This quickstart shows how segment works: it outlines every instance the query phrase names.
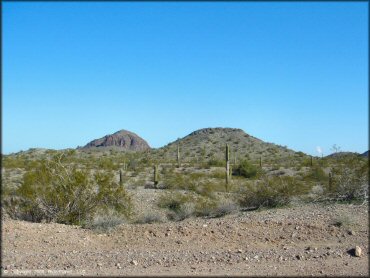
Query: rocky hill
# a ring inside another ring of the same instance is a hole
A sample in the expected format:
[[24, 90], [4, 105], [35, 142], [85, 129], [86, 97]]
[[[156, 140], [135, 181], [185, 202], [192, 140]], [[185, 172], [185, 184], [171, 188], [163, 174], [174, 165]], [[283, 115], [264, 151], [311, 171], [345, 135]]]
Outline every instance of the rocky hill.
[[101, 149], [112, 148], [125, 151], [142, 151], [150, 149], [149, 144], [143, 139], [136, 134], [132, 132], [125, 130], [121, 130], [117, 132], [92, 141], [85, 145], [82, 149], [94, 149], [98, 148]]
[[355, 152], [335, 152], [337, 153], [333, 153], [326, 156], [328, 158], [336, 158], [351, 157], [362, 156], [359, 153]]
[[180, 153], [182, 161], [209, 159], [215, 159], [217, 160], [224, 159], [225, 155], [225, 145], [229, 143], [230, 149], [231, 160], [238, 159], [236, 160], [247, 159], [258, 160], [261, 156], [264, 158], [282, 158], [292, 156], [306, 156], [302, 153], [298, 153], [283, 146], [265, 142], [246, 133], [242, 129], [232, 128], [206, 128], [195, 131], [184, 137], [154, 151], [156, 154], [165, 159], [175, 159], [177, 152], [177, 146], [179, 143], [180, 149]]

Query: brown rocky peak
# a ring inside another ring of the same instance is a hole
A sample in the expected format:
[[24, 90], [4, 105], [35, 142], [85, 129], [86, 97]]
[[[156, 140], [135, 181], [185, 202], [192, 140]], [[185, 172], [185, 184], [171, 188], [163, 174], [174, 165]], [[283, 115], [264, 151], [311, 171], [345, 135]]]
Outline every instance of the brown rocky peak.
[[150, 149], [149, 144], [143, 139], [136, 134], [132, 132], [125, 130], [121, 130], [113, 134], [110, 134], [98, 139], [93, 140], [82, 148], [94, 148], [115, 147], [124, 150], [137, 151], [141, 151], [145, 150]]

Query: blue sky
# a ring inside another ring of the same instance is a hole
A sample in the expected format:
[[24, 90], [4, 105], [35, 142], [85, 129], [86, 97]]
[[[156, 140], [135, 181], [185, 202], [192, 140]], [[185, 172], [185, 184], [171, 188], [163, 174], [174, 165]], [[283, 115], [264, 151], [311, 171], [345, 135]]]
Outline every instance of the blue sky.
[[4, 154], [36, 147], [62, 149], [86, 144], [90, 140], [124, 129], [133, 131], [148, 141], [152, 147], [160, 147], [199, 128], [212, 127], [240, 127], [247, 133], [265, 141], [287, 146], [294, 150], [317, 155], [316, 147], [320, 146], [327, 155], [333, 143], [339, 145], [342, 150], [364, 152], [368, 147], [368, 2], [362, 2], [277, 2], [192, 3], [176, 2], [135, 3], [131, 2], [108, 3], [4, 2], [2, 14], [3, 26], [2, 150]]

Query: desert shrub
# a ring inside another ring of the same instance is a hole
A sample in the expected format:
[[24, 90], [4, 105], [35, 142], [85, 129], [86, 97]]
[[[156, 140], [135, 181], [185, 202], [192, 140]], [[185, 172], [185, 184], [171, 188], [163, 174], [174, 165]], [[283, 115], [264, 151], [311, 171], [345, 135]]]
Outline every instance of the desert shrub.
[[217, 217], [221, 217], [231, 213], [235, 211], [239, 208], [237, 204], [228, 201], [216, 202], [212, 200], [211, 202], [206, 202], [202, 203], [202, 206], [197, 207], [197, 215], [200, 216]]
[[120, 215], [119, 215], [113, 211], [111, 211], [107, 212], [97, 213], [93, 218], [88, 220], [84, 225], [85, 228], [91, 229], [97, 232], [108, 232], [112, 230], [118, 226], [124, 223], [125, 223], [125, 219]]
[[38, 167], [31, 171], [26, 172], [23, 177], [23, 182], [16, 192], [19, 197], [18, 205], [19, 209], [17, 217], [37, 222], [44, 220], [67, 224], [80, 224], [93, 218], [97, 211], [103, 211], [114, 210], [118, 214], [127, 217], [131, 215], [132, 210], [131, 199], [123, 187], [113, 181], [113, 175], [110, 173], [97, 173], [91, 177], [87, 171], [78, 170], [74, 167], [66, 165], [62, 163], [63, 156], [57, 156], [49, 161], [43, 161]]
[[337, 217], [336, 216], [333, 220], [332, 218], [331, 224], [337, 227], [339, 227], [350, 228], [353, 224], [354, 222], [350, 216], [346, 215], [341, 215]]
[[247, 207], [277, 207], [287, 205], [289, 204], [293, 196], [301, 195], [308, 192], [309, 188], [304, 187], [304, 185], [292, 177], [285, 176], [283, 177], [263, 177], [263, 179], [258, 181], [254, 184], [247, 184], [246, 189], [242, 197], [239, 201], [242, 206]]
[[177, 210], [173, 210], [168, 213], [167, 215], [170, 220], [177, 221], [181, 221], [194, 215], [195, 211], [195, 204], [191, 202], [186, 202], [182, 204], [181, 204]]
[[98, 166], [100, 169], [111, 170], [117, 170], [119, 169], [119, 165], [115, 164], [112, 160], [113, 159], [107, 158], [103, 158], [98, 161]]
[[163, 222], [162, 216], [160, 214], [152, 213], [154, 212], [149, 212], [140, 217], [136, 222], [136, 223], [141, 224], [152, 223], [156, 223]]
[[168, 191], [170, 192], [166, 192], [160, 196], [157, 204], [160, 208], [164, 208], [175, 211], [179, 209], [181, 204], [188, 202], [191, 202], [195, 199], [189, 194], [185, 194], [180, 192], [172, 191]]
[[158, 205], [159, 207], [168, 209], [168, 213], [167, 215], [170, 220], [176, 221], [180, 221], [192, 216], [208, 216], [212, 214], [217, 204], [216, 200], [193, 193], [186, 194], [184, 193], [171, 191], [164, 194], [159, 198]]
[[320, 165], [314, 165], [314, 166], [310, 168], [308, 173], [304, 176], [304, 179], [307, 181], [312, 181], [318, 183], [326, 183], [328, 180], [328, 176], [324, 171]]
[[21, 158], [14, 156], [15, 157], [9, 156], [3, 156], [2, 159], [2, 167], [5, 168], [24, 168], [25, 166], [25, 160]]
[[225, 169], [224, 167], [224, 169], [211, 172], [209, 175], [209, 177], [219, 179], [225, 179], [226, 174]]
[[363, 161], [356, 158], [348, 158], [332, 168], [332, 182], [330, 187], [328, 183], [326, 185], [326, 191], [328, 195], [337, 200], [347, 201], [360, 200], [368, 200], [369, 168], [369, 161]]
[[214, 158], [211, 158], [207, 163], [209, 167], [221, 167], [225, 166], [225, 161], [223, 160], [218, 159]]
[[177, 173], [173, 173], [164, 177], [164, 184], [166, 189], [178, 189], [190, 191], [195, 192], [199, 194], [208, 196], [212, 196], [214, 190], [214, 186], [209, 180], [205, 178], [205, 173], [193, 173], [185, 175]]
[[241, 176], [248, 178], [252, 178], [257, 176], [258, 171], [257, 167], [252, 164], [247, 160], [243, 160], [233, 171], [233, 174]]

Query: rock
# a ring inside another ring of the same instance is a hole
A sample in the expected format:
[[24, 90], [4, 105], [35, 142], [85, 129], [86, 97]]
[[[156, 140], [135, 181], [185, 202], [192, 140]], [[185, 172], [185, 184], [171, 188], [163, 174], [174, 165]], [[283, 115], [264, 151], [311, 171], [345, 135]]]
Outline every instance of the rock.
[[121, 130], [113, 134], [107, 135], [99, 139], [95, 139], [84, 146], [83, 149], [95, 148], [108, 147], [115, 147], [124, 150], [137, 151], [141, 151], [150, 149], [149, 144], [143, 139], [136, 134], [132, 132], [125, 130]]
[[242, 253], [242, 249], [238, 249], [237, 252], [238, 253]]
[[362, 255], [362, 249], [358, 246], [356, 246], [355, 249], [355, 256], [357, 257], [361, 257]]
[[260, 257], [257, 255], [252, 258], [257, 259]]
[[347, 234], [351, 235], [355, 235], [355, 232], [352, 230], [351, 230], [347, 232], [349, 233]]
[[138, 262], [136, 260], [132, 260], [130, 263], [136, 266], [138, 265]]

